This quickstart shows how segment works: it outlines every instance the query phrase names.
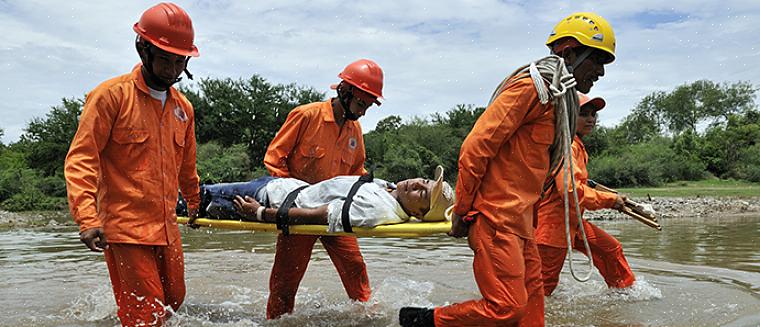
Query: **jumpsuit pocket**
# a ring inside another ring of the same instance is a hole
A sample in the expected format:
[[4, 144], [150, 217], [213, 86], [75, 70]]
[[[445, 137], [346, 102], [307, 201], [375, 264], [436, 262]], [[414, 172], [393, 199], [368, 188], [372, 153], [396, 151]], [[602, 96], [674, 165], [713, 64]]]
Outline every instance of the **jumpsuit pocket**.
[[[545, 124], [535, 124], [530, 127], [529, 135], [530, 133], [530, 138], [533, 144], [528, 147], [528, 158], [533, 160], [527, 160], [528, 165], [531, 167], [541, 169], [548, 169], [550, 156], [549, 152], [549, 148], [554, 141], [555, 132], [553, 125]], [[546, 158], [546, 160], [540, 160], [540, 158]]]
[[531, 140], [536, 143], [543, 145], [550, 145], [553, 143], [555, 134], [553, 125], [543, 124], [536, 124], [531, 127], [530, 134]]
[[149, 133], [145, 130], [121, 129], [117, 129], [112, 132], [113, 148], [110, 152], [112, 160], [118, 167], [118, 169], [125, 171], [137, 171], [146, 170], [150, 162], [149, 158], [149, 147], [148, 145]]
[[320, 176], [325, 174], [319, 171], [320, 169], [320, 161], [325, 157], [326, 153], [326, 149], [324, 147], [314, 144], [316, 145], [307, 145], [300, 147], [299, 152], [300, 155], [303, 159], [303, 164], [301, 172], [306, 176]]

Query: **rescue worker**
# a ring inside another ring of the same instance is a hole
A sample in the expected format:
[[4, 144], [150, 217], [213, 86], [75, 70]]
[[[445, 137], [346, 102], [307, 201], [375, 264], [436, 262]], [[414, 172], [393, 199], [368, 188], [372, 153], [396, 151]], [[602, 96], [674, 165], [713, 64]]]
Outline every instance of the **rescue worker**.
[[[358, 119], [363, 116], [372, 104], [380, 105], [383, 83], [383, 72], [379, 65], [369, 59], [360, 59], [348, 65], [338, 76], [342, 82], [331, 87], [337, 91], [337, 96], [326, 101], [303, 105], [293, 109], [269, 146], [264, 159], [264, 164], [272, 176], [294, 178], [313, 184], [341, 175], [365, 175], [364, 163], [366, 158], [362, 131]], [[363, 302], [369, 299], [371, 291], [364, 261], [355, 237], [343, 236], [280, 235], [277, 240], [275, 258], [270, 277], [270, 292], [267, 307], [267, 319], [274, 319], [293, 310], [297, 290], [307, 268], [314, 244], [319, 239], [333, 262], [350, 299]]]
[[[458, 237], [468, 236], [468, 244], [474, 252], [473, 270], [476, 282], [483, 298], [431, 309], [425, 308], [405, 307], [400, 310], [399, 318], [401, 326], [542, 326], [544, 322], [544, 303], [541, 279], [541, 264], [534, 237], [535, 209], [548, 176], [560, 166], [563, 150], [562, 137], [571, 137], [567, 130], [555, 138], [563, 113], [573, 124], [576, 113], [565, 112], [562, 108], [578, 108], [576, 90], [587, 94], [598, 78], [604, 75], [604, 65], [614, 61], [615, 38], [613, 30], [607, 21], [595, 13], [574, 13], [557, 24], [546, 42], [552, 53], [564, 59], [564, 68], [559, 58], [550, 56], [520, 69], [502, 84], [462, 145], [459, 160], [459, 170], [450, 236]], [[555, 89], [566, 88], [567, 92], [549, 102], [544, 83], [553, 83], [553, 78], [571, 73], [578, 85], [552, 85]]]
[[162, 325], [167, 316], [165, 305], [177, 310], [184, 300], [185, 292], [183, 251], [175, 211], [179, 189], [189, 205], [191, 216], [195, 216], [199, 205], [199, 180], [196, 170], [196, 150], [193, 106], [173, 85], [180, 80], [179, 75], [186, 70], [189, 58], [198, 56], [191, 19], [183, 9], [172, 3], [161, 3], [146, 10], [133, 28], [137, 34], [135, 45], [142, 62], [129, 73], [109, 80], [99, 85], [87, 95], [77, 130], [65, 161], [65, 174], [70, 212], [80, 229], [80, 240], [92, 251], [104, 253], [118, 309], [117, 314], [123, 326]]
[[[562, 174], [558, 174], [553, 187], [540, 204], [538, 212], [538, 226], [536, 230], [536, 241], [541, 259], [544, 290], [546, 296], [551, 295], [558, 283], [560, 274], [568, 248], [566, 238], [564, 202], [562, 188], [564, 184]], [[570, 193], [576, 190], [582, 217], [584, 209], [593, 210], [608, 208], [621, 209], [625, 203], [625, 196], [596, 190], [587, 185], [588, 177], [587, 165], [588, 157], [582, 138], [590, 134], [597, 123], [597, 112], [605, 107], [605, 101], [598, 97], [592, 99], [584, 95], [579, 95], [581, 108], [577, 119], [576, 132], [572, 146], [574, 169], [575, 187], [569, 186]], [[635, 278], [624, 256], [620, 242], [595, 225], [583, 219], [582, 222], [591, 251], [593, 262], [610, 288], [624, 288], [632, 285]], [[568, 198], [570, 211], [569, 220], [571, 244], [572, 248], [585, 253], [586, 251], [579, 227], [572, 196]]]

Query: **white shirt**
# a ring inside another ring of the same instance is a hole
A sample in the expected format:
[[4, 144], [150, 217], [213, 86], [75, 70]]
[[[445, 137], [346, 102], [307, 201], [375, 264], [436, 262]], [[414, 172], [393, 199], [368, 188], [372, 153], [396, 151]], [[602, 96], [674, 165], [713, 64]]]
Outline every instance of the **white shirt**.
[[[366, 183], [362, 185], [354, 196], [349, 211], [349, 216], [352, 226], [373, 227], [380, 225], [402, 223], [408, 221], [410, 217], [405, 213], [398, 202], [386, 189], [394, 188], [392, 183], [379, 179], [374, 179], [372, 183]], [[316, 208], [326, 205], [328, 206], [328, 232], [342, 232], [342, 208], [346, 198], [353, 184], [358, 180], [359, 176], [340, 176], [312, 185], [302, 190], [298, 195], [295, 201], [295, 206], [301, 208]], [[282, 178], [273, 180], [266, 185], [266, 193], [269, 203], [272, 207], [277, 208], [281, 205], [288, 193], [297, 188], [308, 184], [302, 181], [290, 178]]]
[[153, 89], [149, 87], [148, 86], [149, 92], [151, 97], [162, 102], [162, 109], [165, 105], [165, 104], [167, 96], [167, 91], [161, 91]]

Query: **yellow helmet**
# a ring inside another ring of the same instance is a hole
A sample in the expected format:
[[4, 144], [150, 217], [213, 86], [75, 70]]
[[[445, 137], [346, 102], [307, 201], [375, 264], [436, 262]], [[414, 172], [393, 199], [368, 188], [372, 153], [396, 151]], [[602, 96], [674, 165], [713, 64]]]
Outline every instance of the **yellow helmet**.
[[611, 56], [610, 63], [615, 59], [615, 48], [616, 44], [614, 32], [610, 24], [604, 18], [597, 14], [589, 12], [578, 12], [568, 16], [556, 25], [549, 36], [546, 45], [551, 47], [554, 42], [563, 38], [568, 37], [573, 38], [583, 45], [601, 50], [607, 53]]

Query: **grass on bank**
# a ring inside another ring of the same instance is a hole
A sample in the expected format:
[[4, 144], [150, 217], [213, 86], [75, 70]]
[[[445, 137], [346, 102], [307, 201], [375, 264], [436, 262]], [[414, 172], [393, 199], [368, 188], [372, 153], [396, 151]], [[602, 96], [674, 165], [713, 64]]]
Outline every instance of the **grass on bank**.
[[659, 187], [625, 188], [617, 189], [621, 192], [634, 197], [647, 197], [647, 195], [654, 197], [700, 197], [704, 196], [721, 197], [760, 197], [760, 183], [753, 183], [744, 181], [713, 179], [698, 181], [682, 181], [669, 183]]

